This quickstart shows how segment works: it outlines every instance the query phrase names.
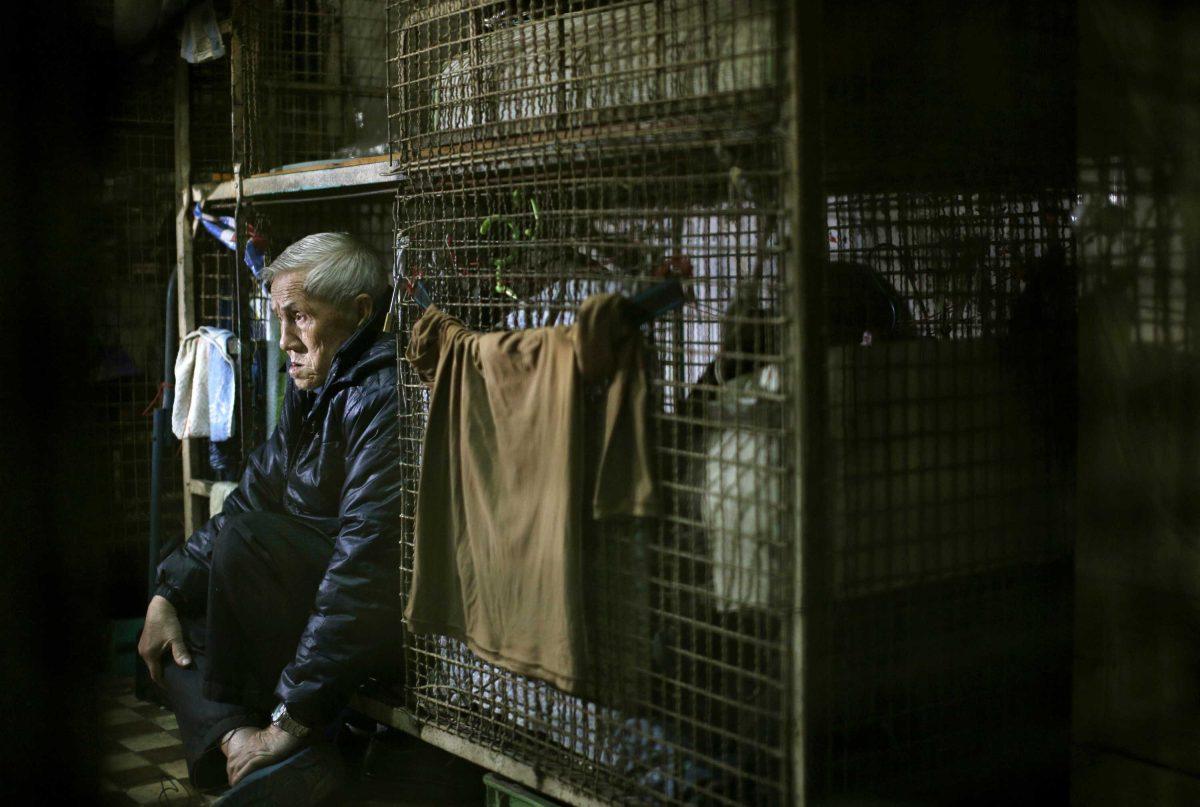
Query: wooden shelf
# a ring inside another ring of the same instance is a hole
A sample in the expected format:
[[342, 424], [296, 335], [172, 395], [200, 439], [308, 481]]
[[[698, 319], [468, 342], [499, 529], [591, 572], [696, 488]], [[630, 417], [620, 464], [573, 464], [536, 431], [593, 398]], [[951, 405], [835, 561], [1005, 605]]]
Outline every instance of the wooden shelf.
[[[319, 194], [351, 190], [384, 189], [397, 186], [403, 176], [391, 170], [388, 154], [367, 157], [303, 163], [248, 177], [242, 181], [242, 197], [247, 200], [302, 194]], [[231, 179], [217, 183], [200, 183], [193, 185], [193, 198], [206, 204], [218, 206], [232, 204], [236, 201], [237, 191], [235, 181]]]

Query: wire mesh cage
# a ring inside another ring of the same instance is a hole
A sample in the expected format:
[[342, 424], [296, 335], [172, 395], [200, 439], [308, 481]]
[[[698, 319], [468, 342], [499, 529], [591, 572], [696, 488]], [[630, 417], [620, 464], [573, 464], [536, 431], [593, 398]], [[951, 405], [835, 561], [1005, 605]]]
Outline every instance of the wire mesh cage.
[[[173, 212], [174, 191], [171, 86], [155, 68], [130, 68], [122, 80], [123, 91], [109, 112], [105, 163], [101, 166], [102, 194], [95, 216], [87, 225], [97, 240], [99, 260], [87, 281], [94, 285], [92, 371], [85, 388], [89, 401], [102, 415], [104, 431], [86, 436], [98, 464], [92, 476], [113, 506], [114, 518], [108, 522], [107, 549], [115, 587], [140, 592], [145, 568], [145, 541], [149, 533], [150, 470], [152, 427], [148, 409], [155, 401], [163, 366], [163, 316], [167, 278], [174, 265]], [[163, 503], [164, 523], [181, 522], [181, 500], [169, 492]], [[178, 470], [169, 468], [164, 491], [179, 491]]]
[[810, 795], [944, 804], [1013, 792], [1053, 792], [1065, 799], [1069, 749], [1070, 609], [1074, 513], [1077, 284], [1071, 215], [1074, 200], [1073, 7], [1014, 2], [956, 5], [856, 2], [826, 6], [824, 99], [829, 263], [825, 279], [828, 338], [828, 535], [814, 537], [829, 591], [813, 622], [807, 747]]
[[[978, 792], [988, 780], [1054, 763], [1065, 769], [1066, 682], [1069, 675], [1068, 589], [1074, 471], [1075, 288], [1069, 190], [1047, 187], [1037, 192], [875, 193], [830, 197], [829, 213], [831, 350], [829, 364], [831, 590], [824, 684], [809, 694], [820, 705], [813, 745], [816, 793], [950, 800]], [[865, 289], [874, 303], [845, 306], [845, 295]]]
[[224, 179], [232, 175], [233, 165], [233, 138], [230, 58], [222, 58], [189, 67], [189, 144], [192, 180], [202, 182]]
[[[406, 180], [397, 209], [398, 252], [440, 306], [480, 331], [564, 323], [585, 296], [601, 289], [630, 293], [671, 268], [686, 265], [693, 304], [652, 326], [659, 428], [657, 449], [668, 514], [655, 527], [604, 536], [590, 566], [597, 592], [625, 592], [620, 607], [595, 604], [596, 642], [620, 671], [594, 699], [583, 700], [482, 662], [454, 639], [416, 636], [410, 647], [408, 702], [418, 720], [527, 763], [600, 800], [769, 804], [790, 798], [790, 708], [805, 680], [807, 788], [812, 795], [952, 799], [972, 792], [1003, 764], [1041, 771], [1038, 755], [1058, 760], [1065, 721], [1066, 613], [1073, 465], [1074, 281], [1068, 72], [1042, 73], [1069, 57], [1069, 48], [1022, 61], [1027, 40], [1062, 45], [1071, 25], [1062, 7], [1029, 17], [1016, 2], [988, 12], [1003, 27], [999, 84], [1013, 91], [1031, 74], [1043, 83], [1040, 139], [1023, 118], [998, 137], [902, 141], [903, 156], [888, 132], [932, 131], [981, 87], [947, 78], [948, 97], [920, 107], [883, 103], [879, 82], [921, 99], [935, 76], [878, 72], [888, 36], [923, 35], [930, 8], [900, 13], [864, 2], [831, 14], [826, 39], [847, 44], [826, 55], [827, 155], [829, 264], [824, 283], [828, 431], [803, 437], [829, 446], [828, 530], [810, 539], [827, 547], [827, 588], [815, 604], [813, 671], [790, 670], [796, 501], [794, 496], [796, 379], [787, 344], [788, 230], [797, 190], [783, 171], [791, 136], [779, 114], [790, 93], [787, 14], [770, 2], [440, 3], [394, 5], [389, 15], [393, 64], [392, 153]], [[403, 429], [412, 519], [428, 397], [405, 367]], [[1003, 119], [1003, 102], [985, 108]]]
[[274, 256], [298, 239], [315, 232], [345, 232], [353, 235], [375, 251], [390, 265], [392, 252], [394, 192], [389, 189], [370, 193], [352, 192], [343, 196], [314, 197], [298, 200], [257, 200], [251, 204], [247, 217], [254, 227], [255, 231], [268, 239], [270, 254]]
[[299, 162], [387, 154], [387, 66], [385, 54], [385, 4], [374, 0], [292, 0], [282, 3], [250, 1], [235, 4], [234, 23], [239, 43], [238, 95], [241, 99], [237, 157], [247, 175]]
[[[585, 564], [591, 688], [586, 698], [484, 662], [455, 639], [434, 635], [409, 637], [406, 704], [420, 722], [525, 763], [563, 783], [574, 796], [606, 802], [776, 804], [787, 800], [790, 633], [793, 585], [792, 431], [784, 415], [792, 394], [791, 362], [780, 346], [790, 321], [782, 306], [788, 210], [783, 128], [786, 8], [766, 2], [394, 4], [389, 13], [396, 88], [392, 121], [393, 159], [405, 174], [396, 209], [397, 258], [411, 279], [420, 278], [438, 306], [477, 331], [568, 325], [582, 300], [600, 291], [632, 295], [670, 276], [680, 276], [692, 299], [682, 310], [656, 320], [645, 332], [654, 360], [655, 456], [666, 515], [654, 522], [589, 526]], [[401, 427], [406, 485], [403, 590], [412, 581], [412, 527], [429, 395], [407, 363], [401, 365]], [[400, 321], [413, 322], [417, 306], [406, 302]]]

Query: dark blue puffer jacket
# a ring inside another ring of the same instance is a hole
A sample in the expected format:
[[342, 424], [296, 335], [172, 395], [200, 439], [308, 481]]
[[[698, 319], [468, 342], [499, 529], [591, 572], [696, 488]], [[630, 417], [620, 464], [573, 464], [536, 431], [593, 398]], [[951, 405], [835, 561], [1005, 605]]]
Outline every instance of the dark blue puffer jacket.
[[158, 566], [158, 592], [183, 612], [201, 613], [206, 602], [213, 543], [228, 518], [247, 511], [285, 512], [335, 538], [334, 550], [294, 659], [283, 671], [275, 692], [296, 720], [313, 727], [333, 719], [356, 685], [385, 658], [395, 659], [400, 627], [399, 589], [401, 481], [399, 455], [396, 337], [379, 331], [382, 318], [379, 314], [342, 345], [334, 358], [326, 384], [316, 393], [298, 390], [289, 378], [281, 420], [272, 437], [251, 454], [238, 488], [228, 495], [221, 513], [208, 521]]

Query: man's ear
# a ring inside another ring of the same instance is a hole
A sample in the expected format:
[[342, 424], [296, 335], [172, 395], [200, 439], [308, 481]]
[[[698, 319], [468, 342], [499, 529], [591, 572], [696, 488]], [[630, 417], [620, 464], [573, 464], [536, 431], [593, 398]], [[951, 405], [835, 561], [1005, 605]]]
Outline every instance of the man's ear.
[[361, 293], [356, 297], [354, 302], [358, 318], [357, 327], [362, 327], [371, 317], [374, 312], [374, 305], [372, 297], [365, 293]]

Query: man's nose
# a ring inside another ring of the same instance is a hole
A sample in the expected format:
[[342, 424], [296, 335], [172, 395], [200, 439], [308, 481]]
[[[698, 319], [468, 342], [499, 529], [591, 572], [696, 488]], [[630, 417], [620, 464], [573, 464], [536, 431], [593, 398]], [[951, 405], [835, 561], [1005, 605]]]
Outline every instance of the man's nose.
[[296, 350], [303, 347], [303, 344], [299, 338], [294, 325], [287, 317], [283, 317], [280, 323], [280, 339], [279, 343], [280, 349], [286, 352]]

